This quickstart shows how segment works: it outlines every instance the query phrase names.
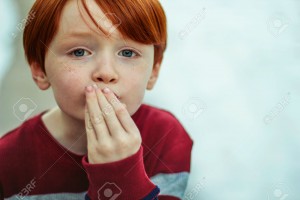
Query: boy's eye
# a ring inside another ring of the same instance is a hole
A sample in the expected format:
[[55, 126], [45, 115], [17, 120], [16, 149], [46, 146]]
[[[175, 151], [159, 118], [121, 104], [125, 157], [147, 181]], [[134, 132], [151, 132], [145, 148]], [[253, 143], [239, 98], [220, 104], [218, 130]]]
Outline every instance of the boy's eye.
[[71, 53], [71, 55], [75, 56], [76, 57], [80, 57], [85, 56], [89, 54], [89, 52], [84, 49], [75, 49], [77, 50], [73, 50]]
[[137, 56], [137, 53], [133, 52], [135, 51], [129, 50], [123, 50], [118, 54], [120, 55], [121, 53], [121, 56], [128, 57], [130, 58], [131, 57]]

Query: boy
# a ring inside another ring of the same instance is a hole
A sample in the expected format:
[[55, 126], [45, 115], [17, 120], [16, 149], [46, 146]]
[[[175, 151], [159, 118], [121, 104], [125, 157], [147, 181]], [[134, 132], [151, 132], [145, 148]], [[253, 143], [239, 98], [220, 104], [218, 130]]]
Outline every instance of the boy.
[[3, 136], [0, 141], [0, 185], [2, 196], [8, 199], [50, 199], [122, 199], [126, 200], [151, 199], [173, 200], [182, 198], [186, 187], [190, 169], [190, 161], [192, 141], [180, 123], [171, 113], [142, 103], [145, 90], [153, 88], [158, 76], [166, 44], [166, 21], [164, 12], [158, 0], [119, 0], [115, 1], [107, 0], [50, 0], [36, 0], [30, 12], [36, 15], [27, 25], [24, 31], [23, 41], [26, 57], [29, 63], [33, 79], [40, 89], [45, 90], [51, 87], [58, 106], [25, 121], [22, 125]]

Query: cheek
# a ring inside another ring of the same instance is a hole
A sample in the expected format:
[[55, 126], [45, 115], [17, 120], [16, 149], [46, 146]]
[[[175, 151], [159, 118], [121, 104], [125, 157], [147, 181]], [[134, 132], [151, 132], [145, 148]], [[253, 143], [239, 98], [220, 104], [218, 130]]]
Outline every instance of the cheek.
[[130, 68], [124, 73], [123, 74], [124, 81], [129, 88], [143, 89], [145, 89], [148, 81], [151, 74], [151, 67], [148, 66], [147, 63], [141, 63], [137, 66], [133, 66]]
[[55, 57], [49, 54], [45, 61], [45, 65], [47, 76], [49, 79], [55, 100], [60, 109], [69, 115], [79, 119], [85, 119], [82, 114], [84, 109], [85, 103], [85, 94], [84, 89], [88, 82], [89, 84], [88, 76], [88, 72], [84, 66], [74, 63], [68, 61], [63, 57], [58, 57], [60, 56]]
[[51, 82], [52, 89], [56, 100], [60, 107], [68, 107], [77, 105], [84, 104], [84, 92], [85, 82], [84, 78], [83, 73], [71, 67], [63, 67], [56, 76], [54, 76]]
[[124, 94], [128, 93], [127, 97], [128, 96], [134, 98], [136, 98], [140, 96], [141, 95], [143, 95], [147, 84], [147, 75], [144, 71], [143, 73], [138, 72], [134, 72], [136, 73], [132, 73], [125, 76], [126, 77], [125, 79], [123, 78], [122, 82], [121, 87], [126, 90]]
[[123, 103], [125, 103], [130, 114], [131, 115], [133, 115], [142, 103], [143, 101], [144, 96], [147, 83], [146, 78], [145, 76], [133, 76], [136, 78], [132, 78], [125, 81], [126, 83], [121, 87], [126, 90], [122, 92], [124, 97], [122, 100], [123, 100]]
[[123, 103], [125, 103], [127, 107], [127, 109], [130, 115], [133, 115], [137, 110], [143, 102], [143, 101], [145, 90], [136, 90], [136, 89], [130, 92], [130, 93], [124, 101]]
[[[49, 70], [50, 82], [52, 86], [54, 86], [65, 87], [63, 86], [79, 83], [83, 81], [82, 79], [83, 77], [82, 72], [79, 70], [83, 68], [81, 67], [76, 65], [70, 62], [69, 62], [63, 58], [59, 58], [55, 60], [51, 59], [49, 63], [45, 68]], [[48, 70], [47, 73], [48, 75]]]
[[53, 81], [51, 81], [51, 85], [57, 89], [62, 90], [66, 91], [64, 92], [73, 91], [77, 91], [83, 87], [85, 81], [84, 80], [84, 74], [80, 71], [73, 67], [65, 66], [63, 66], [57, 73], [53, 78]]

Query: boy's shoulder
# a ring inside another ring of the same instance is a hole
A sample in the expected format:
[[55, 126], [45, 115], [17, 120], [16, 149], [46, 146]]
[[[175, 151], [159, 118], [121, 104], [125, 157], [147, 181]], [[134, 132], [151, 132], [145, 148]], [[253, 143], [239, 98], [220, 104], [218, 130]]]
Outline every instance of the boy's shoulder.
[[[174, 136], [183, 139], [191, 141], [191, 139], [184, 127], [176, 117], [170, 111], [160, 108], [156, 107], [146, 104], [142, 104], [140, 108], [138, 110], [132, 117], [145, 139], [149, 137], [157, 137], [156, 139], [167, 136], [173, 138], [174, 141]], [[148, 134], [146, 135], [143, 134]]]
[[3, 156], [8, 154], [16, 156], [20, 153], [24, 153], [23, 151], [23, 147], [27, 145], [28, 145], [28, 143], [32, 142], [32, 137], [34, 134], [37, 126], [39, 125], [41, 118], [42, 113], [39, 114], [25, 121], [20, 125], [12, 130], [6, 133], [1, 137], [0, 138], [0, 158]]
[[149, 105], [143, 104], [137, 112], [133, 118], [137, 125], [140, 131], [142, 137], [144, 150], [144, 158], [145, 168], [147, 173], [150, 177], [155, 175], [159, 173], [165, 173], [176, 172], [189, 171], [190, 167], [190, 158], [191, 150], [193, 145], [193, 141], [188, 133], [183, 126], [175, 116], [170, 111], [160, 108], [154, 107]]
[[35, 126], [39, 124], [42, 116], [46, 111], [44, 111], [26, 120], [17, 127], [9, 131], [0, 137], [0, 141], [1, 141], [14, 138], [15, 136], [20, 134], [20, 133], [25, 131], [32, 130], [36, 127]]
[[148, 122], [152, 125], [153, 125], [160, 126], [158, 125], [169, 126], [180, 125], [180, 123], [178, 119], [169, 111], [165, 109], [156, 107], [148, 104], [142, 104], [140, 108], [138, 110], [132, 117], [133, 118], [135, 122], [140, 123], [146, 124]]

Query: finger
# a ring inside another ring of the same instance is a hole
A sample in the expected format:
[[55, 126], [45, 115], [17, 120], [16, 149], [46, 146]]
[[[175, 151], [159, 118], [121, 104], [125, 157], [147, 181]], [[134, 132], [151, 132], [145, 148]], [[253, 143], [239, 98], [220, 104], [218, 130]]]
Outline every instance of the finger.
[[113, 108], [113, 107], [108, 101], [103, 93], [99, 87], [98, 89], [96, 85], [93, 86], [96, 88], [97, 88], [96, 91], [97, 96], [99, 105], [104, 117], [106, 123], [110, 133], [111, 136], [115, 135], [115, 136], [122, 132], [124, 132], [124, 130], [117, 117]]
[[98, 102], [96, 94], [94, 88], [90, 86], [91, 87], [86, 87], [86, 102], [90, 120], [91, 120], [92, 127], [94, 128], [95, 133], [94, 133], [96, 138], [99, 140], [103, 140], [109, 136], [109, 132], [106, 124], [104, 119], [100, 108]]
[[118, 98], [116, 96], [109, 88], [105, 88], [104, 91], [105, 96], [112, 106], [114, 110], [118, 120], [121, 125], [126, 132], [129, 133], [133, 132], [133, 129], [137, 127], [136, 126], [129, 113], [126, 108], [126, 105], [120, 102]]
[[95, 142], [96, 141], [97, 141], [96, 135], [93, 128], [91, 120], [89, 116], [89, 114], [88, 109], [86, 104], [85, 109], [85, 127], [87, 136], [87, 140], [88, 144], [91, 144]]

